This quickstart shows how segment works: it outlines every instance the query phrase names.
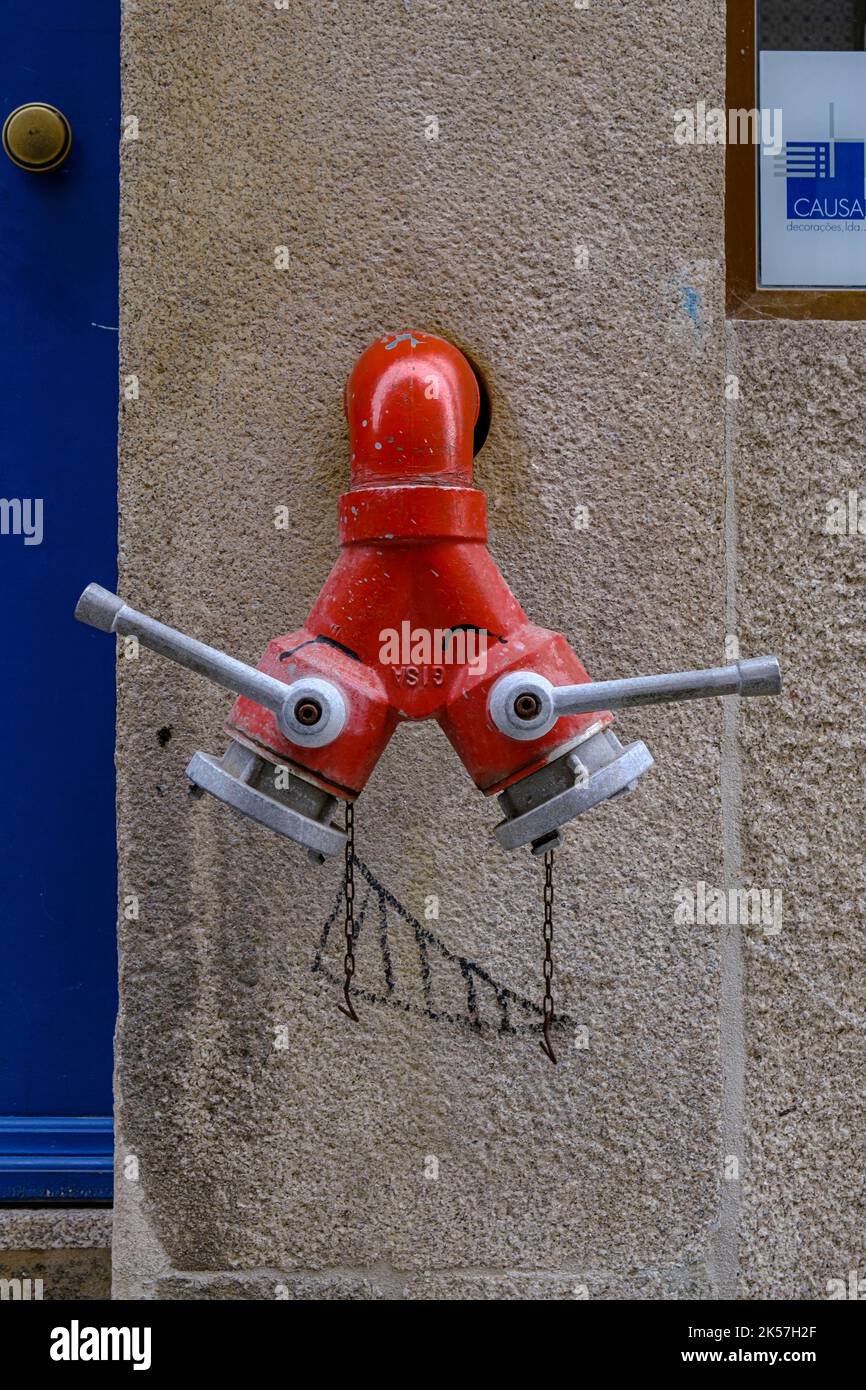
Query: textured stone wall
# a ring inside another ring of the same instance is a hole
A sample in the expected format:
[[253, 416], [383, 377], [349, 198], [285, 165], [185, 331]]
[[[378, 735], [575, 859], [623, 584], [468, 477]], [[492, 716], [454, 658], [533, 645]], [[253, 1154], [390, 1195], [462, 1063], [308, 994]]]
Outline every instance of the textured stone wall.
[[[776, 936], [750, 931], [744, 936], [744, 1032], [747, 1051], [740, 1291], [743, 1297], [827, 1297], [830, 1282], [866, 1277], [866, 1141], [866, 991], [864, 965], [866, 750], [863, 715], [866, 680], [866, 473], [862, 451], [866, 417], [865, 326], [858, 323], [740, 323], [730, 331], [730, 369], [740, 377], [741, 401], [731, 407], [731, 444], [738, 509], [737, 581], [740, 635], [750, 650], [773, 644], [785, 664], [787, 689], [782, 701], [756, 710], [742, 730], [742, 866], [746, 881], [782, 893], [782, 929]], [[862, 531], [853, 534], [843, 520], [852, 490], [862, 506]]]
[[[148, 653], [118, 664], [121, 894], [139, 897], [139, 919], [122, 918], [114, 1293], [133, 1297], [490, 1298], [696, 1298], [806, 1291], [846, 1249], [845, 1194], [816, 1196], [817, 1172], [798, 1177], [813, 1225], [831, 1201], [836, 1233], [816, 1240], [807, 1272], [789, 1189], [800, 1149], [794, 1102], [807, 1107], [814, 1155], [829, 1138], [862, 1023], [830, 975], [850, 984], [835, 907], [855, 904], [853, 879], [797, 903], [817, 938], [791, 972], [791, 939], [748, 947], [747, 932], [675, 921], [678, 887], [814, 880], [809, 809], [820, 803], [829, 830], [840, 811], [798, 718], [824, 709], [815, 680], [765, 710], [690, 705], [621, 715], [621, 738], [645, 737], [658, 762], [635, 796], [600, 809], [573, 827], [558, 858], [556, 964], [560, 1065], [553, 1070], [538, 1049], [542, 886], [536, 861], [501, 853], [490, 834], [498, 809], [477, 794], [436, 727], [401, 727], [356, 809], [358, 855], [368, 870], [358, 956], [361, 1026], [338, 1013], [340, 865], [309, 868], [302, 853], [212, 802], [189, 800], [182, 772], [193, 750], [222, 751], [229, 697]], [[749, 390], [725, 403], [722, 151], [674, 145], [672, 109], [723, 92], [724, 14], [719, 3], [574, 6], [564, 0], [397, 0], [296, 3], [127, 0], [124, 115], [138, 117], [138, 139], [123, 143], [122, 361], [141, 393], [123, 404], [120, 476], [122, 593], [134, 604], [254, 663], [268, 640], [301, 622], [336, 554], [336, 500], [348, 477], [341, 386], [357, 354], [381, 332], [416, 327], [447, 336], [469, 353], [489, 385], [493, 422], [475, 472], [490, 501], [492, 551], [532, 619], [565, 632], [596, 677], [721, 662], [727, 635], [804, 662], [814, 640], [818, 598], [763, 506], [797, 507], [785, 431], [795, 425], [806, 454], [815, 340], [792, 335], [783, 370], [775, 327], [730, 332]], [[834, 446], [831, 372], [822, 398], [828, 464]], [[430, 931], [431, 994], [423, 988], [417, 932]], [[821, 850], [827, 867], [855, 852], [846, 840]], [[807, 1060], [801, 1033], [805, 1000], [816, 1018]], [[503, 1034], [496, 989], [516, 995]], [[467, 999], [466, 973], [478, 980], [477, 1023]], [[802, 630], [788, 579], [810, 608]], [[393, 990], [383, 971], [382, 932], [392, 959]]]
[[111, 1212], [103, 1208], [47, 1208], [10, 1206], [0, 1210], [0, 1301], [13, 1301], [18, 1298], [48, 1301], [93, 1301], [109, 1299], [111, 1292]]

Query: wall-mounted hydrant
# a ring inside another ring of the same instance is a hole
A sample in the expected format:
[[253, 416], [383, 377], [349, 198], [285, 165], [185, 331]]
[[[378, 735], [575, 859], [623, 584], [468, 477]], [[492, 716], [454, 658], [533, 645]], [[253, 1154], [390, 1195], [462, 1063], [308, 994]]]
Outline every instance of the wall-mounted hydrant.
[[[351, 452], [351, 486], [339, 503], [341, 552], [303, 628], [271, 641], [255, 669], [134, 610], [101, 586], [90, 584], [77, 603], [76, 618], [103, 630], [127, 635], [238, 694], [226, 727], [232, 741], [222, 758], [196, 752], [186, 773], [197, 793], [206, 792], [306, 848], [315, 863], [341, 851], [346, 855], [347, 897], [345, 1013], [356, 1019], [350, 992], [354, 961], [352, 808], [397, 725], [404, 720], [436, 719], [482, 793], [498, 796], [503, 816], [493, 833], [506, 851], [527, 845], [545, 860], [544, 1048], [552, 1061], [552, 862], [561, 827], [598, 804], [631, 790], [653, 761], [642, 741], [623, 746], [612, 731], [613, 710], [628, 706], [732, 694], [748, 696], [780, 693], [778, 660], [767, 656], [713, 669], [593, 683], [565, 637], [529, 622], [487, 549], [485, 496], [472, 486], [473, 436], [481, 402], [477, 377], [463, 354], [441, 338], [416, 332], [381, 337], [359, 358], [344, 388]], [[332, 822], [338, 800], [346, 804], [345, 829]]]

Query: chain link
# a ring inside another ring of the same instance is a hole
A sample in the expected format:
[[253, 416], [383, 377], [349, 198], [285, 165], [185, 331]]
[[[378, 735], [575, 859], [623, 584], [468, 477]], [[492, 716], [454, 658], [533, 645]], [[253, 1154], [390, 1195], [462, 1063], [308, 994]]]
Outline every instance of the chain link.
[[544, 914], [543, 937], [545, 949], [543, 967], [544, 987], [543, 1016], [543, 1032], [544, 1038], [540, 1045], [553, 1064], [558, 1063], [550, 1041], [550, 1028], [554, 1018], [554, 1004], [552, 990], [553, 964], [552, 952], [553, 932], [553, 865], [554, 853], [551, 849], [544, 854]]
[[354, 944], [355, 936], [354, 903], [355, 892], [354, 877], [354, 804], [347, 801], [345, 813], [346, 844], [345, 849], [345, 919], [344, 994], [346, 1007], [339, 1005], [340, 1011], [355, 1022], [360, 1022], [350, 998], [350, 989], [355, 970]]

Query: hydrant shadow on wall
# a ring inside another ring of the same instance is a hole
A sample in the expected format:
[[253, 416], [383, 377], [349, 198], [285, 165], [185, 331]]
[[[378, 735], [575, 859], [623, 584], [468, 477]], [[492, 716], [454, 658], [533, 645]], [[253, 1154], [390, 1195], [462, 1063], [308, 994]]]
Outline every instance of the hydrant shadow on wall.
[[[81, 622], [129, 636], [238, 694], [225, 727], [232, 741], [221, 759], [198, 751], [186, 770], [192, 785], [305, 847], [314, 861], [346, 852], [348, 890], [352, 882], [351, 810], [399, 722], [432, 718], [439, 723], [479, 790], [497, 796], [504, 816], [493, 832], [506, 851], [526, 846], [545, 857], [545, 1038], [550, 1059], [548, 895], [552, 901], [551, 863], [561, 827], [598, 804], [632, 790], [653, 761], [642, 741], [623, 746], [611, 729], [615, 708], [730, 694], [777, 694], [782, 689], [778, 661], [768, 656], [713, 669], [593, 683], [564, 636], [530, 623], [487, 549], [486, 497], [472, 486], [473, 433], [481, 402], [477, 379], [465, 356], [442, 338], [415, 332], [384, 335], [363, 353], [347, 380], [344, 399], [351, 447], [351, 484], [339, 503], [340, 554], [303, 627], [271, 641], [255, 669], [136, 611], [95, 583], [84, 590], [74, 614]], [[350, 996], [353, 931], [347, 925], [346, 1012], [355, 1017]], [[332, 822], [338, 800], [347, 804], [346, 830]]]

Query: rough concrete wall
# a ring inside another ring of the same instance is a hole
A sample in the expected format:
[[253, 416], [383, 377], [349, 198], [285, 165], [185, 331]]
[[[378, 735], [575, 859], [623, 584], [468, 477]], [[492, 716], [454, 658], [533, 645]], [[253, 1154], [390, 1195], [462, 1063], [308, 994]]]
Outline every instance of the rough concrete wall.
[[53, 1301], [91, 1301], [108, 1299], [111, 1291], [111, 1211], [98, 1208], [40, 1208], [10, 1207], [0, 1211], [0, 1301], [20, 1297]]
[[[125, 6], [125, 114], [138, 117], [140, 138], [123, 144], [122, 363], [141, 388], [122, 408], [121, 588], [131, 602], [248, 660], [303, 618], [336, 554], [336, 500], [348, 477], [341, 385], [357, 354], [382, 331], [415, 326], [450, 337], [469, 352], [489, 383], [493, 424], [476, 472], [490, 500], [492, 550], [532, 618], [566, 632], [597, 677], [719, 661], [726, 629], [726, 518], [721, 156], [673, 145], [672, 107], [722, 90], [723, 16], [718, 3], [574, 6], [564, 0], [381, 0], [291, 4], [139, 0]], [[118, 662], [121, 894], [139, 896], [140, 919], [122, 921], [117, 1090], [120, 1131], [114, 1292], [128, 1297], [703, 1298], [734, 1290], [736, 1208], [722, 1163], [739, 1123], [743, 1062], [737, 941], [673, 921], [677, 886], [727, 881], [737, 753], [717, 708], [691, 705], [621, 717], [621, 737], [645, 737], [659, 764], [635, 797], [598, 810], [572, 830], [558, 858], [557, 984], [561, 1062], [554, 1071], [541, 1055], [532, 1007], [511, 1009], [516, 1032], [502, 1035], [493, 988], [482, 986], [474, 1028], [461, 959], [533, 1004], [540, 999], [541, 881], [535, 861], [502, 855], [489, 835], [498, 809], [478, 796], [435, 727], [401, 728], [357, 808], [358, 856], [407, 913], [387, 916], [396, 991], [387, 998], [373, 892], [359, 943], [360, 1028], [337, 1013], [338, 932], [316, 957], [342, 882], [338, 864], [311, 870], [301, 853], [214, 803], [188, 800], [182, 772], [193, 750], [221, 751], [228, 697], [149, 654]], [[428, 1008], [413, 928], [431, 894], [440, 900]], [[290, 506], [291, 531], [274, 528], [274, 507]], [[587, 531], [572, 524], [579, 503], [591, 508]]]
[[0, 1252], [0, 1288], [9, 1291], [0, 1295], [3, 1300], [20, 1298], [47, 1301], [102, 1301], [110, 1298], [112, 1285], [110, 1248], [99, 1249], [24, 1249]]
[[[866, 1092], [866, 1003], [863, 924], [866, 901], [864, 734], [866, 587], [866, 489], [863, 461], [866, 326], [856, 323], [738, 323], [729, 329], [730, 370], [739, 376], [741, 399], [730, 406], [730, 456], [737, 497], [737, 628], [746, 650], [777, 646], [788, 677], [783, 701], [755, 709], [743, 731], [743, 795], [740, 815], [743, 881], [782, 895], [781, 931], [771, 935], [751, 929], [744, 934], [746, 1075], [740, 1296], [822, 1299], [866, 1275], [863, 1215], [866, 1205]], [[834, 529], [851, 490], [862, 507], [862, 530]]]

